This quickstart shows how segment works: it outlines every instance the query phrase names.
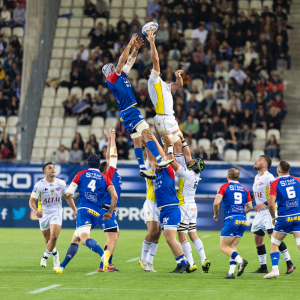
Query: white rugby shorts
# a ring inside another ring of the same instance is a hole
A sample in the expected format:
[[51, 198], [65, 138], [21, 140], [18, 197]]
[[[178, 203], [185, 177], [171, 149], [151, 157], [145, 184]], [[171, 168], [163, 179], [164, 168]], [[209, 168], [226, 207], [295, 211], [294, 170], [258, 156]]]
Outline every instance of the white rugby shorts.
[[181, 211], [181, 223], [186, 225], [193, 224], [197, 223], [197, 213], [198, 215], [197, 206], [195, 202], [193, 203], [187, 203], [180, 206], [179, 207]]
[[155, 201], [151, 201], [147, 199], [144, 203], [143, 207], [144, 217], [144, 222], [146, 223], [150, 221], [154, 221], [159, 222], [160, 211], [159, 210], [157, 207], [157, 203]]
[[43, 213], [42, 219], [41, 217], [39, 220], [40, 228], [43, 232], [44, 231], [50, 228], [50, 224], [59, 225], [61, 226], [62, 224], [62, 210], [59, 211], [47, 214]]
[[270, 214], [268, 209], [265, 209], [261, 211], [256, 213], [252, 224], [251, 231], [251, 232], [255, 232], [260, 230], [260, 229], [264, 231], [265, 233], [268, 230], [273, 228], [271, 215]]
[[160, 135], [163, 134], [168, 133], [172, 133], [180, 129], [174, 115], [158, 115], [158, 114], [154, 117], [154, 121], [156, 129]]

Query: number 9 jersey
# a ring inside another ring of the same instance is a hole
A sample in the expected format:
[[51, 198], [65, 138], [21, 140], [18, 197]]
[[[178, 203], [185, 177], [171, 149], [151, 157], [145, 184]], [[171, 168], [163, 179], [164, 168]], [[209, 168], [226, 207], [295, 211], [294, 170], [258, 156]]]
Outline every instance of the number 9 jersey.
[[233, 216], [237, 215], [238, 216], [240, 215], [245, 216], [245, 205], [250, 202], [252, 201], [251, 198], [249, 191], [242, 185], [237, 181], [229, 181], [229, 182], [221, 186], [218, 191], [217, 194], [223, 196], [223, 201], [224, 217]]

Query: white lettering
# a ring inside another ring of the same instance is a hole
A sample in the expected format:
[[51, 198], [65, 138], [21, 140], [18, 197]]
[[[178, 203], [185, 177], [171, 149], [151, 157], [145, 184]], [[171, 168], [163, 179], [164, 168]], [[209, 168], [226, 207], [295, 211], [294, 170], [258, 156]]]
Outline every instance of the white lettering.
[[1, 212], [2, 220], [6, 220], [7, 212], [7, 208], [3, 208]]
[[[0, 187], [4, 189], [8, 189], [10, 184], [11, 184], [12, 180], [12, 176], [10, 174], [4, 173], [0, 173]], [[4, 179], [2, 182], [1, 179]]]
[[[18, 173], [13, 176], [13, 187], [17, 189], [27, 189], [31, 187], [31, 177], [28, 173], [22, 174]], [[17, 181], [21, 179], [25, 179], [25, 183], [20, 183]]]
[[248, 226], [252, 225], [254, 218], [256, 214], [256, 212], [254, 211], [250, 211], [249, 214], [248, 212], [246, 216], [247, 220], [247, 226]]
[[74, 220], [73, 215], [73, 210], [69, 207], [64, 207], [63, 210], [63, 220], [68, 220], [66, 219], [73, 220]]
[[118, 211], [118, 218], [121, 222], [123, 219], [123, 218], [128, 217], [129, 213], [129, 212], [128, 208], [120, 207]]
[[132, 221], [134, 219], [137, 221], [141, 220], [139, 218], [139, 212], [140, 212], [139, 208], [134, 207], [130, 207], [129, 210], [129, 221]]

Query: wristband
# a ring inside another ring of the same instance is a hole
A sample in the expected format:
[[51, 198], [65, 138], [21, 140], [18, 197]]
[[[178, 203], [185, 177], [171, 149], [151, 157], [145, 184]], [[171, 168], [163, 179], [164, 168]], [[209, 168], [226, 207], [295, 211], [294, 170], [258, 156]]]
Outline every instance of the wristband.
[[111, 147], [110, 150], [110, 155], [117, 155], [117, 148], [115, 147]]
[[275, 220], [279, 217], [274, 216], [276, 217], [272, 218], [272, 220]]
[[132, 45], [132, 44], [129, 43], [127, 46], [128, 47], [130, 47], [131, 49]]
[[173, 154], [173, 146], [172, 145], [168, 145], [168, 154]]
[[268, 205], [268, 201], [265, 201], [264, 203], [267, 207]]
[[181, 74], [176, 74], [175, 72], [175, 76], [178, 78], [181, 77]]
[[138, 48], [134, 47], [134, 51], [138, 52], [140, 50]]
[[183, 147], [187, 147], [188, 146], [184, 138], [182, 141]]

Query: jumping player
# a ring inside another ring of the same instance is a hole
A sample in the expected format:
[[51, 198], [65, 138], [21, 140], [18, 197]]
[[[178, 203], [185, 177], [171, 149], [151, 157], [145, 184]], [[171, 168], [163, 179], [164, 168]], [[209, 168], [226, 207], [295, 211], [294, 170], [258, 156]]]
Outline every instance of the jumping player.
[[110, 192], [111, 200], [110, 209], [103, 216], [103, 220], [109, 220], [113, 214], [116, 203], [117, 203], [118, 197], [114, 187], [110, 180], [100, 173], [99, 169], [100, 165], [100, 160], [99, 156], [95, 154], [91, 154], [88, 160], [89, 170], [80, 171], [74, 178], [67, 191], [67, 196], [73, 196], [77, 188], [79, 188], [79, 201], [76, 225], [76, 229], [72, 238], [71, 244], [67, 252], [64, 260], [59, 267], [54, 269], [56, 273], [61, 274], [66, 266], [75, 255], [77, 253], [79, 242], [80, 242], [99, 255], [104, 264], [103, 269], [105, 271], [107, 270], [109, 263], [109, 259], [111, 255], [108, 250], [103, 251], [96, 241], [90, 238], [90, 231], [98, 222], [99, 217], [101, 213], [101, 201], [106, 191]]
[[[271, 158], [265, 155], [261, 155], [255, 162], [255, 164], [253, 167], [258, 173], [255, 178], [253, 186], [253, 194], [255, 199], [256, 205], [255, 209], [256, 213], [252, 226], [251, 231], [254, 232], [254, 237], [258, 255], [261, 267], [253, 273], [268, 273], [266, 255], [266, 248], [264, 242], [264, 237], [266, 233], [271, 237], [273, 230], [272, 222], [268, 207], [269, 194], [270, 188], [270, 184], [275, 180], [274, 176], [270, 173], [268, 171], [272, 163]], [[286, 274], [292, 273], [295, 268], [295, 266], [291, 261], [290, 255], [285, 243], [283, 241], [279, 247], [279, 251], [280, 251], [285, 260], [287, 265], [287, 269]]]
[[[264, 276], [264, 279], [270, 279], [279, 277], [279, 270], [278, 268], [280, 256], [279, 251], [283, 240], [287, 234], [291, 233], [294, 235], [298, 249], [300, 250], [300, 207], [299, 203], [300, 193], [300, 178], [289, 176], [290, 166], [286, 161], [281, 161], [277, 168], [278, 179], [271, 183], [269, 203], [269, 209], [272, 219], [273, 224], [275, 227], [271, 237], [271, 253], [270, 253], [272, 264], [272, 271], [268, 274]], [[277, 204], [278, 217], [276, 217], [276, 208], [275, 201]], [[277, 220], [275, 225], [276, 218]]]
[[[47, 267], [47, 260], [53, 253], [53, 259], [54, 269], [60, 266], [59, 258], [59, 254], [56, 249], [56, 244], [62, 225], [62, 197], [63, 195], [74, 212], [74, 218], [75, 220], [77, 211], [73, 199], [66, 196], [67, 189], [66, 182], [60, 179], [56, 178], [56, 172], [54, 164], [49, 162], [42, 167], [45, 177], [37, 182], [34, 187], [29, 202], [30, 208], [39, 219], [39, 224], [47, 246], [40, 263], [40, 266], [44, 268]], [[38, 198], [38, 209], [35, 205]]]
[[246, 214], [252, 210], [252, 203], [250, 194], [248, 190], [238, 182], [240, 174], [237, 169], [232, 168], [228, 170], [227, 179], [228, 183], [221, 186], [218, 191], [213, 206], [214, 214], [213, 218], [217, 223], [219, 214], [219, 205], [223, 198], [223, 206], [225, 218], [220, 238], [220, 248], [223, 253], [230, 257], [230, 268], [228, 273], [223, 279], [235, 279], [234, 271], [237, 263], [239, 264], [237, 277], [243, 274], [244, 270], [248, 263], [248, 261], [242, 258], [237, 252], [237, 246], [245, 231], [247, 222], [246, 219]]
[[[117, 67], [110, 63], [103, 66], [102, 71], [106, 78], [106, 82], [117, 101], [121, 112], [120, 115], [120, 119], [125, 129], [132, 132], [131, 137], [133, 138], [135, 149], [135, 154], [140, 167], [140, 176], [145, 177], [150, 179], [154, 179], [154, 174], [150, 174], [146, 169], [143, 157], [142, 142], [142, 136], [145, 140], [148, 148], [157, 160], [159, 167], [167, 167], [172, 161], [163, 160], [158, 151], [154, 141], [155, 137], [150, 130], [149, 126], [145, 121], [139, 110], [134, 106], [137, 104], [130, 83], [127, 79], [127, 76], [136, 59], [137, 54], [139, 49], [144, 43], [143, 39], [138, 38], [137, 34], [135, 32], [126, 48], [123, 52], [119, 59]], [[135, 46], [129, 58], [128, 57], [132, 45]], [[125, 65], [126, 60], [127, 60], [127, 64]]]

